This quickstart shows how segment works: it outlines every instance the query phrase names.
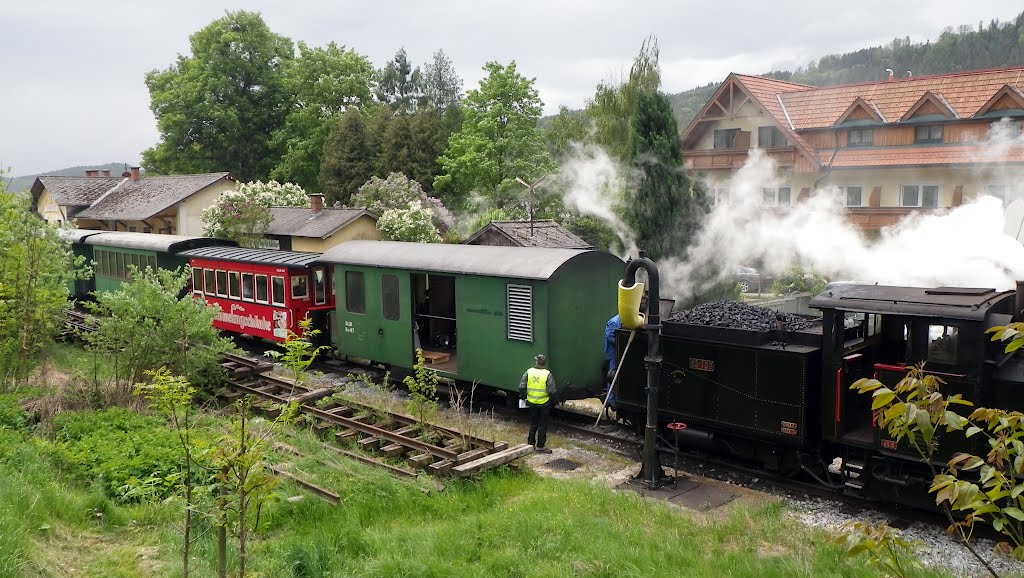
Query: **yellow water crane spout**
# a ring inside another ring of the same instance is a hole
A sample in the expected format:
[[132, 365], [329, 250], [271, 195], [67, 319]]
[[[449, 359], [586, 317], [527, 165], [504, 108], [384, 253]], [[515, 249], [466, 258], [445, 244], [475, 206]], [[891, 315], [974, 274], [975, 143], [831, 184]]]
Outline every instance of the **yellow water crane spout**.
[[644, 295], [644, 283], [637, 282], [628, 287], [624, 286], [622, 279], [618, 283], [618, 313], [623, 327], [630, 330], [639, 328], [645, 325], [646, 319], [645, 315], [640, 312], [641, 303]]

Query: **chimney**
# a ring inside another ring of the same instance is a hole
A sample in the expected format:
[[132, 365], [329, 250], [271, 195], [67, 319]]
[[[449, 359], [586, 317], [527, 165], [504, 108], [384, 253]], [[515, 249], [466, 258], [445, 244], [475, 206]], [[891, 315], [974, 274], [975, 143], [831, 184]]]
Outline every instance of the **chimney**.
[[321, 194], [317, 194], [309, 194], [309, 203], [311, 211], [314, 214], [321, 212], [323, 208], [324, 204], [324, 196]]
[[130, 167], [130, 178], [134, 181], [138, 181], [140, 178], [140, 167], [136, 166]]
[[110, 171], [109, 169], [105, 169], [101, 170], [101, 176], [105, 177], [109, 177], [111, 176]]
[[94, 169], [87, 169], [85, 172], [85, 176], [88, 177], [94, 177], [98, 176], [98, 170]]
[[888, 68], [884, 70], [888, 73], [888, 80], [892, 81], [894, 77], [894, 73], [893, 69]]

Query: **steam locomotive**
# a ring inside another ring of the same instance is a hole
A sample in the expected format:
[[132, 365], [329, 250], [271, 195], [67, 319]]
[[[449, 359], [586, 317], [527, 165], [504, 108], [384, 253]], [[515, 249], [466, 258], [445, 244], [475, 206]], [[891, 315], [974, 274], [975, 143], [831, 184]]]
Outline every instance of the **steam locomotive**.
[[[932, 476], [918, 453], [904, 441], [897, 442], [877, 426], [869, 396], [849, 389], [860, 378], [873, 377], [892, 386], [905, 376], [907, 366], [923, 362], [927, 371], [945, 380], [944, 395], [960, 394], [975, 405], [1020, 410], [1024, 405], [1024, 361], [984, 334], [986, 329], [1011, 322], [1024, 308], [1024, 290], [999, 292], [993, 289], [948, 287], [926, 288], [846, 284], [833, 287], [811, 299], [810, 306], [821, 311], [821, 318], [802, 323], [803, 327], [727, 327], [702, 325], [685, 316], [668, 316], [659, 332], [639, 331], [627, 351], [629, 332], [621, 329], [615, 340], [620, 355], [625, 355], [616, 388], [619, 415], [636, 424], [645, 424], [649, 339], [660, 339], [660, 360], [656, 426], [661, 445], [732, 456], [784, 475], [807, 475], [854, 496], [883, 501], [935, 507], [927, 493]], [[941, 439], [937, 460], [944, 461], [960, 450], [984, 455], [979, 438], [948, 435]]]

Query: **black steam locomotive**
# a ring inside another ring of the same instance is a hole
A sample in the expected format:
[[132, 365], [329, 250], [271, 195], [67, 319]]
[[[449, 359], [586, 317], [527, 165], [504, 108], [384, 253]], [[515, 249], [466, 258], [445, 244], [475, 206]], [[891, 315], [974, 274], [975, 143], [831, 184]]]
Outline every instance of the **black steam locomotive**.
[[[1009, 323], [1024, 305], [1024, 291], [998, 292], [992, 289], [939, 287], [933, 289], [852, 284], [833, 287], [812, 299], [809, 306], [821, 310], [822, 318], [797, 322], [779, 315], [777, 325], [745, 324], [735, 310], [729, 322], [689, 313], [670, 315], [660, 329], [660, 364], [657, 408], [658, 434], [662, 444], [733, 456], [784, 475], [808, 475], [845, 492], [866, 498], [925, 506], [933, 503], [926, 492], [932, 477], [917, 453], [903, 442], [894, 441], [874, 423], [870, 396], [849, 389], [858, 378], [873, 377], [892, 386], [906, 374], [906, 366], [921, 362], [945, 381], [944, 395], [958, 393], [978, 406], [1024, 409], [1024, 361], [985, 334], [986, 328]], [[646, 422], [648, 345], [651, 333], [639, 330], [627, 351], [629, 331], [620, 329], [616, 342], [620, 355], [626, 351], [615, 390], [620, 416], [641, 427]], [[941, 442], [940, 458], [947, 458], [955, 451], [985, 452], [971, 446], [981, 440], [949, 437]], [[685, 424], [685, 429], [667, 429], [670, 422]]]

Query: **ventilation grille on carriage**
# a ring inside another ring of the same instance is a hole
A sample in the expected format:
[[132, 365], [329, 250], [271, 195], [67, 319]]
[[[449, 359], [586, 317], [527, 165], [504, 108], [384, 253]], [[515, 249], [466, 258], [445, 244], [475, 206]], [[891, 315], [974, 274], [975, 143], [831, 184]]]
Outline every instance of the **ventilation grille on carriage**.
[[509, 284], [507, 288], [508, 339], [532, 342], [532, 286], [513, 285]]

